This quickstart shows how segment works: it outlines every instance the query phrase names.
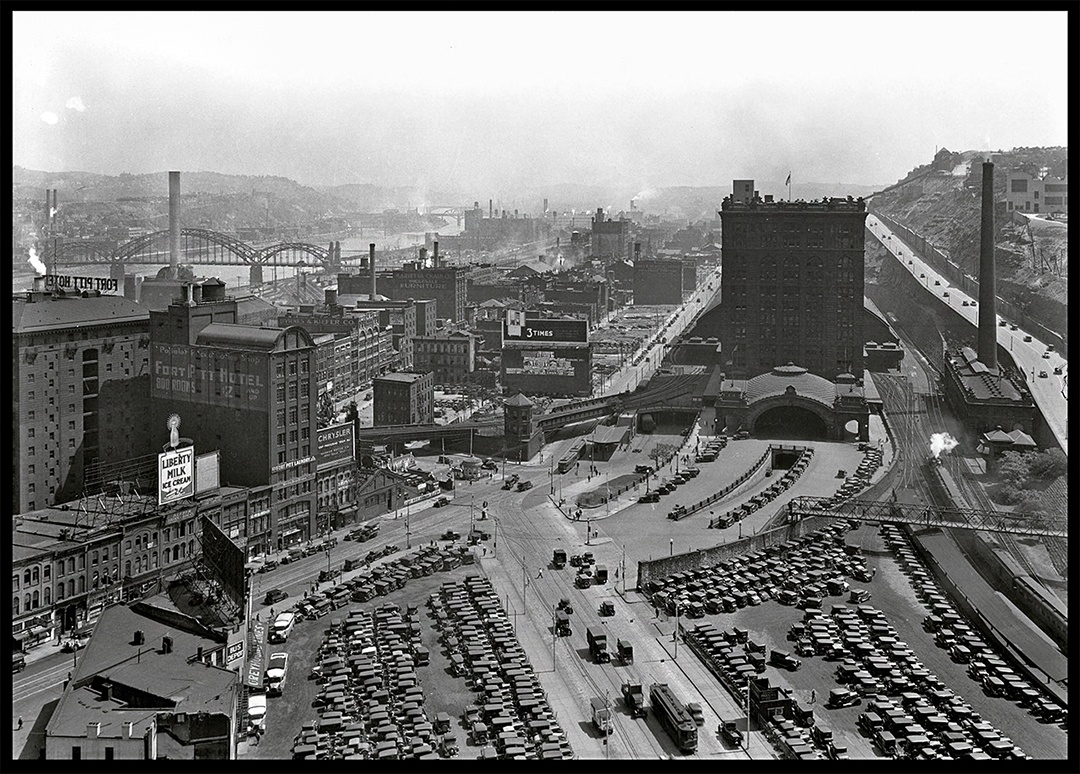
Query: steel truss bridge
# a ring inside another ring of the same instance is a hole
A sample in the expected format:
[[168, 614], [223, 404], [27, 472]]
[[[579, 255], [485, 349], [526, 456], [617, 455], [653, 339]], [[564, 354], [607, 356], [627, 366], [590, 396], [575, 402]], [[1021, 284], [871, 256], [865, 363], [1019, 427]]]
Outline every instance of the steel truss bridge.
[[[180, 232], [181, 263], [192, 265], [221, 265], [283, 267], [319, 267], [332, 273], [343, 268], [335, 256], [331, 256], [330, 244], [322, 246], [301, 242], [287, 242], [258, 246], [223, 233], [203, 229], [183, 228]], [[98, 240], [64, 240], [48, 245], [42, 260], [49, 266], [119, 265], [132, 264], [166, 265], [170, 264], [169, 231], [165, 230], [145, 235], [120, 245]]]
[[1026, 516], [1019, 518], [996, 511], [939, 507], [886, 501], [849, 500], [841, 506], [830, 505], [831, 498], [801, 496], [791, 499], [788, 508], [789, 520], [799, 520], [812, 516], [829, 516], [928, 528], [950, 528], [1033, 536], [1067, 538], [1067, 523], [1061, 519]]

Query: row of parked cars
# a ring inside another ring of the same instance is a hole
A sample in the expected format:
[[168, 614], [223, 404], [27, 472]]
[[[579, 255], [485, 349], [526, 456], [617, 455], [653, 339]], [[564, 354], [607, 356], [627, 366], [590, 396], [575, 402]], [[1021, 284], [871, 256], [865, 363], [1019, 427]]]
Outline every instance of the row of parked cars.
[[743, 519], [766, 505], [784, 492], [794, 484], [805, 470], [813, 456], [813, 448], [809, 447], [803, 449], [795, 463], [778, 479], [761, 492], [751, 497], [748, 501], [710, 521], [709, 528], [726, 528]]
[[950, 602], [912, 547], [908, 536], [894, 525], [882, 524], [881, 533], [885, 543], [895, 554], [902, 570], [909, 578], [916, 593], [929, 611], [923, 622], [923, 628], [934, 635], [935, 644], [947, 651], [953, 661], [967, 665], [968, 674], [980, 683], [987, 695], [1017, 702], [1043, 723], [1066, 722], [1066, 710], [1062, 705], [1052, 700], [1027, 679], [1018, 674], [997, 652], [992, 649]]
[[871, 605], [834, 605], [828, 616], [817, 610], [805, 611], [803, 626], [814, 634], [815, 641], [824, 640], [829, 644], [814, 653], [839, 662], [833, 674], [840, 687], [831, 690], [825, 707], [834, 709], [867, 703], [867, 711], [859, 715], [858, 726], [882, 754], [889, 757], [920, 760], [1006, 758], [1027, 757], [1013, 743], [984, 721], [972, 707], [927, 669], [882, 613]]
[[[674, 492], [676, 488], [700, 474], [700, 469], [693, 467], [688, 467], [665, 479], [639, 498], [639, 502], [647, 503], [658, 502], [661, 496]], [[646, 477], [651, 474], [652, 467], [645, 465], [637, 467], [636, 472], [642, 473], [644, 468], [649, 472], [644, 474]], [[676, 506], [676, 512], [680, 510], [685, 511], [684, 506]], [[669, 513], [669, 519], [673, 517]]]
[[429, 663], [428, 652], [422, 644], [422, 632], [417, 608], [411, 605], [404, 613], [397, 605], [385, 604], [373, 611], [353, 610], [344, 621], [335, 617], [327, 628], [316, 656], [316, 665], [309, 677], [319, 681], [321, 688], [313, 704], [319, 713], [317, 721], [304, 727], [294, 742], [293, 757], [299, 759], [433, 759], [457, 753], [456, 741], [439, 735], [424, 708], [424, 695], [416, 668]]
[[881, 447], [864, 443], [859, 446], [865, 455], [854, 472], [848, 476], [845, 471], [838, 472], [838, 477], [845, 479], [831, 499], [830, 504], [837, 505], [851, 498], [869, 485], [871, 479], [882, 463], [883, 455]]
[[694, 619], [709, 614], [729, 613], [748, 605], [755, 606], [771, 598], [785, 605], [816, 606], [825, 597], [845, 594], [849, 588], [845, 576], [867, 581], [873, 576], [862, 558], [851, 552], [855, 547], [846, 546], [843, 535], [856, 523], [841, 521], [805, 536], [709, 566], [672, 574], [658, 581], [650, 581], [644, 585], [655, 606], [671, 615], [679, 614]]
[[518, 642], [512, 625], [489, 581], [476, 575], [468, 575], [463, 582], [446, 582], [428, 601], [454, 674], [463, 678], [476, 695], [475, 703], [466, 709], [463, 721], [473, 744], [483, 746], [480, 758], [496, 758], [506, 760], [555, 760], [573, 758], [573, 751], [522, 648]]

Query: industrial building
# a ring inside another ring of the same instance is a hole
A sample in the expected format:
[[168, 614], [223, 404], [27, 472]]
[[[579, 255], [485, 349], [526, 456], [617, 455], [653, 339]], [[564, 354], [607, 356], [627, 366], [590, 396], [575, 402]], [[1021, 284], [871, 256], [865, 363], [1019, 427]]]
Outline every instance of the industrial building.
[[602, 208], [598, 208], [591, 224], [592, 233], [591, 240], [591, 255], [608, 260], [618, 260], [630, 258], [631, 241], [630, 230], [631, 221], [624, 219], [614, 220], [606, 219]]
[[165, 431], [167, 419], [174, 414], [181, 419], [183, 436], [190, 438], [198, 453], [220, 450], [222, 479], [231, 484], [262, 489], [265, 508], [252, 506], [267, 517], [258, 522], [259, 534], [247, 537], [258, 553], [309, 539], [314, 530], [316, 461], [313, 437], [317, 424], [316, 348], [309, 332], [297, 326], [279, 328], [242, 326], [231, 323], [236, 307], [218, 288], [214, 296], [171, 305], [166, 312], [151, 312], [151, 426]]
[[697, 288], [697, 270], [696, 261], [690, 259], [672, 258], [637, 258], [633, 266], [633, 281], [634, 305], [678, 305]]
[[734, 194], [724, 198], [721, 211], [723, 242], [721, 365], [730, 377], [746, 379], [770, 371], [779, 364], [793, 362], [830, 381], [842, 373], [863, 374], [863, 337], [862, 333], [864, 224], [866, 213], [864, 200], [832, 198], [813, 202], [773, 202], [770, 195], [763, 200], [753, 191], [753, 181], [734, 181]]
[[373, 385], [373, 422], [375, 426], [429, 424], [434, 424], [434, 373], [394, 372], [375, 378]]
[[45, 291], [45, 277], [38, 277], [34, 289], [13, 299], [12, 364], [13, 406], [11, 507], [14, 514], [31, 511], [80, 496], [87, 489], [87, 471], [93, 484], [95, 468], [151, 451], [149, 415], [149, 312], [123, 296], [101, 294], [99, 290], [66, 290], [55, 286]]

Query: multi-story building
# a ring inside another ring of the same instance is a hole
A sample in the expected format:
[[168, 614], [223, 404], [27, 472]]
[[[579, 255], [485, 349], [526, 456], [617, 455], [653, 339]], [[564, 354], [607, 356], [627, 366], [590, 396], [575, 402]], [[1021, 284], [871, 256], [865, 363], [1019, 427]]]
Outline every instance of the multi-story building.
[[355, 505], [358, 482], [356, 450], [354, 440], [355, 429], [353, 423], [345, 423], [320, 428], [317, 432], [317, 448], [318, 466], [316, 486], [317, 496], [317, 514], [318, 530], [320, 534], [338, 528], [350, 522], [356, 511]]
[[382, 328], [378, 309], [359, 310], [355, 307], [348, 309], [338, 304], [336, 291], [327, 291], [327, 304], [321, 307], [309, 307], [291, 308], [277, 316], [277, 325], [281, 327], [300, 326], [314, 336], [332, 334], [334, 338], [331, 358], [326, 365], [324, 378], [319, 379], [319, 393], [330, 391], [335, 399], [344, 399], [369, 386], [372, 379], [388, 368], [386, 353], [391, 344], [391, 336]]
[[461, 266], [438, 266], [427, 268], [413, 264], [407, 264], [404, 268], [378, 274], [378, 285], [380, 293], [398, 301], [422, 298], [435, 300], [438, 317], [464, 324], [469, 268]]
[[12, 370], [12, 471], [11, 508], [17, 514], [75, 498], [85, 491], [87, 470], [151, 451], [149, 416], [149, 313], [123, 296], [103, 295], [97, 290], [82, 291], [44, 290], [44, 278], [38, 278], [36, 289], [13, 299]]
[[1031, 213], [1068, 213], [1067, 195], [1068, 191], [1067, 178], [1063, 179], [1050, 176], [1039, 178], [1023, 172], [1012, 172], [1007, 176], [1006, 191], [1007, 210]]
[[[828, 199], [821, 202], [774, 202], [754, 196], [748, 199], [738, 196], [724, 198], [720, 214], [723, 225], [723, 274], [722, 279], [721, 366], [731, 378], [748, 378], [771, 371], [775, 366], [792, 362], [831, 381], [841, 373], [863, 374], [862, 314], [864, 281], [863, 266], [865, 203], [860, 199]], [[752, 191], [752, 181], [742, 181]]]
[[[346, 317], [353, 315], [367, 316], [371, 314], [377, 315], [378, 327], [384, 339], [379, 341], [378, 374], [386, 373], [391, 367], [410, 367], [413, 361], [412, 340], [418, 333], [417, 305], [413, 300], [395, 301], [386, 299], [374, 300], [350, 294], [339, 295], [338, 299], [345, 310]], [[385, 338], [389, 328], [389, 339]]]
[[591, 254], [609, 261], [630, 258], [631, 237], [629, 230], [632, 221], [623, 219], [617, 220], [606, 219], [602, 209], [598, 208], [592, 221]]
[[421, 372], [434, 372], [434, 383], [442, 385], [457, 385], [469, 383], [475, 370], [476, 338], [471, 332], [453, 331], [448, 334], [427, 337], [419, 335], [413, 339], [414, 367]]
[[129, 494], [124, 497], [92, 497], [31, 512], [16, 517], [13, 532], [13, 637], [24, 641], [24, 647], [69, 633], [97, 620], [105, 606], [124, 600], [136, 600], [157, 589], [160, 581], [190, 568], [200, 549], [202, 516], [206, 516], [239, 544], [244, 545], [249, 490], [235, 487], [222, 487], [201, 494], [199, 498], [158, 506], [156, 496]]
[[[247, 536], [250, 551], [275, 550], [310, 538], [315, 531], [315, 433], [317, 422], [316, 348], [309, 332], [298, 326], [283, 328], [241, 326], [223, 321], [229, 314], [229, 299], [217, 296], [197, 302], [170, 305], [166, 312], [151, 312], [152, 427], [166, 428], [166, 420], [173, 414], [180, 416], [182, 436], [190, 438], [198, 454], [219, 450], [221, 477], [227, 483], [254, 488], [251, 509], [254, 517], [267, 509], [269, 518], [257, 523], [266, 530]], [[262, 509], [262, 487], [269, 487], [268, 506]]]
[[395, 372], [374, 379], [373, 400], [373, 422], [375, 426], [418, 424], [432, 424], [434, 420], [434, 377], [433, 373]]
[[696, 266], [693, 261], [685, 261], [681, 259], [661, 258], [645, 259], [641, 258], [635, 261], [633, 269], [634, 281], [634, 305], [676, 305], [681, 304], [685, 296], [693, 290], [693, 286], [686, 286], [692, 272], [696, 283]]

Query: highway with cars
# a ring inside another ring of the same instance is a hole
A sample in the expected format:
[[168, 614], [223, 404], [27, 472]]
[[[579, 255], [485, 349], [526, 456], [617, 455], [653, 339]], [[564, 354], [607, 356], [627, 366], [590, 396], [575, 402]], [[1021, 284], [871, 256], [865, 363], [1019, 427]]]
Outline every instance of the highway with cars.
[[[1010, 352], [1044, 418], [1064, 452], [1068, 453], [1067, 419], [1068, 415], [1068, 361], [1056, 350], [1022, 329], [999, 316], [995, 323], [999, 345]], [[979, 308], [976, 300], [951, 284], [918, 256], [916, 252], [882, 222], [871, 214], [866, 219], [867, 228], [936, 301], [977, 326]]]

